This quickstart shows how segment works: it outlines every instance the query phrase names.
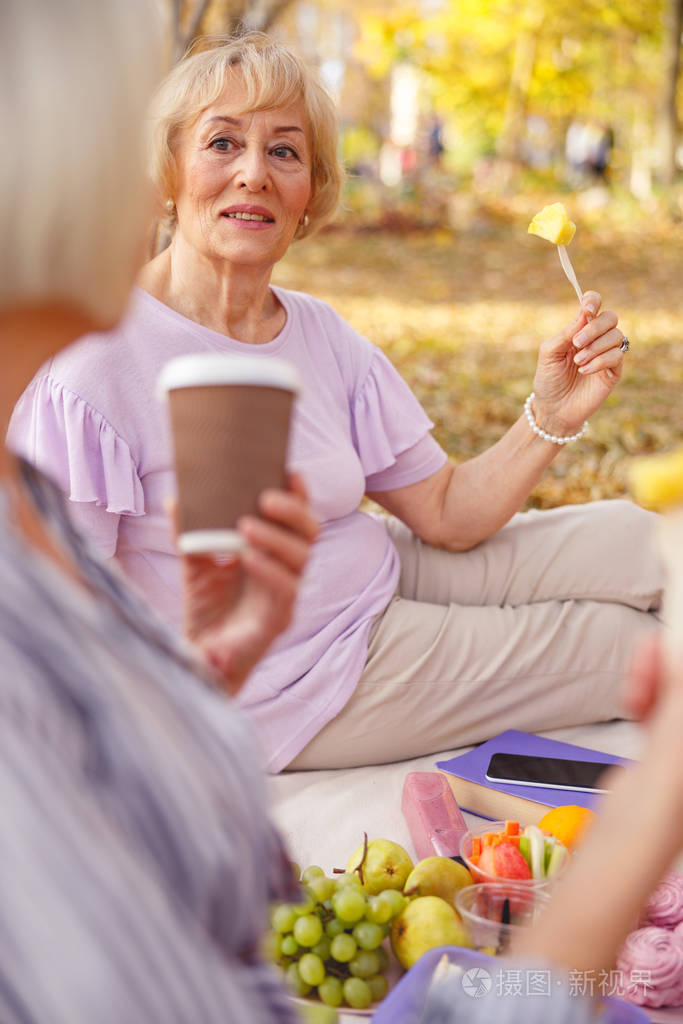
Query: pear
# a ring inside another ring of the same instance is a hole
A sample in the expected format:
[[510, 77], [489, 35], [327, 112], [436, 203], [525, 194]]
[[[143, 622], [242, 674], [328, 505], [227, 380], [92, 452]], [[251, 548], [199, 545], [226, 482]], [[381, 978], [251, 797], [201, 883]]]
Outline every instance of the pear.
[[456, 893], [464, 887], [473, 884], [473, 878], [465, 866], [448, 857], [440, 856], [430, 856], [420, 861], [411, 872], [406, 881], [403, 892], [407, 896], [438, 896], [453, 906]]
[[413, 863], [407, 851], [397, 843], [384, 839], [375, 839], [366, 841], [353, 852], [346, 867], [346, 872], [357, 872], [368, 894], [375, 895], [387, 889], [403, 890], [406, 880], [413, 868]]
[[422, 896], [411, 900], [394, 921], [391, 930], [391, 945], [396, 958], [405, 969], [412, 967], [423, 954], [429, 950], [444, 945], [471, 946], [460, 916], [455, 909], [444, 900], [436, 896]]

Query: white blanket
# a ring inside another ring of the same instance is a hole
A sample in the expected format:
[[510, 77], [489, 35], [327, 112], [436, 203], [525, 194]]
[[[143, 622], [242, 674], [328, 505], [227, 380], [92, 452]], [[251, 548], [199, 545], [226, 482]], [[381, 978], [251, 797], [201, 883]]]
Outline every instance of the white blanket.
[[[465, 752], [466, 747], [407, 761], [343, 770], [283, 773], [271, 778], [271, 785], [274, 815], [289, 845], [291, 855], [302, 868], [317, 863], [329, 874], [334, 867], [344, 867], [350, 855], [363, 840], [363, 832], [367, 831], [369, 838], [387, 838], [399, 843], [415, 858], [415, 851], [401, 809], [402, 788], [407, 772], [419, 770], [434, 770], [434, 762]], [[638, 757], [640, 746], [640, 728], [633, 723], [619, 721], [561, 729], [544, 734], [551, 737], [627, 757]]]

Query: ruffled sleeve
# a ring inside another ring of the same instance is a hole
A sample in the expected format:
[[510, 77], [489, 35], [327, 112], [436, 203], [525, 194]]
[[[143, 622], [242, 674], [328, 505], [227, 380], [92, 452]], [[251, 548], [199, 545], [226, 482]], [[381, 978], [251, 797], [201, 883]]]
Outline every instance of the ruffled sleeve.
[[112, 557], [116, 552], [119, 515], [143, 515], [145, 510], [143, 489], [130, 448], [106, 419], [81, 398], [47, 375], [35, 379], [21, 397], [12, 415], [7, 437], [8, 447], [34, 465], [52, 479], [73, 504], [70, 508], [71, 516], [78, 530], [86, 537], [95, 553], [104, 558]]
[[366, 478], [367, 491], [387, 490], [408, 485], [433, 475], [447, 460], [447, 455], [430, 434], [433, 425], [408, 386], [383, 353], [377, 348], [373, 354], [368, 371], [357, 393], [353, 407], [352, 431], [353, 441], [360, 458]]
[[71, 501], [96, 504], [115, 514], [142, 515], [145, 510], [143, 489], [131, 451], [127, 443], [100, 414], [82, 399], [48, 375], [33, 381], [18, 402], [12, 417], [8, 433], [8, 445], [54, 480]]

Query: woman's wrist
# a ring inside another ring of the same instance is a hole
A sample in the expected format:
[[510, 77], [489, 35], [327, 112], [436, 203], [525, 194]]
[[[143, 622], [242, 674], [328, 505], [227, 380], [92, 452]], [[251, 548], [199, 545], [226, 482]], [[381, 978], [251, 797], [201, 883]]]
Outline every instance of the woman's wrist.
[[[533, 390], [525, 401], [524, 412], [530, 429], [543, 440], [548, 441], [560, 446], [567, 444], [580, 439], [585, 434], [588, 427], [588, 420], [584, 421], [578, 428], [572, 429], [566, 423], [547, 411], [543, 411], [543, 406], [538, 401]], [[537, 412], [540, 404], [541, 411]]]

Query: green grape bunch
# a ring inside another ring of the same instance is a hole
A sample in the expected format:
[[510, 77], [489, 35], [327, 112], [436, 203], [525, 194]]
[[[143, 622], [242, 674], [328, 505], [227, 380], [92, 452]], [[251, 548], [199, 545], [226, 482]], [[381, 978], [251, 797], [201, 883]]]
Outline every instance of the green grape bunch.
[[276, 903], [270, 909], [270, 929], [265, 942], [267, 956], [280, 967], [293, 994], [302, 997], [317, 997], [325, 1006], [364, 1009], [384, 998], [389, 988], [386, 974], [389, 958], [383, 944], [390, 931], [392, 921], [400, 914], [407, 902], [406, 897], [397, 889], [389, 889], [370, 895], [355, 872], [345, 872], [329, 878], [321, 867], [313, 865], [304, 870], [300, 880], [301, 900], [296, 903]]

